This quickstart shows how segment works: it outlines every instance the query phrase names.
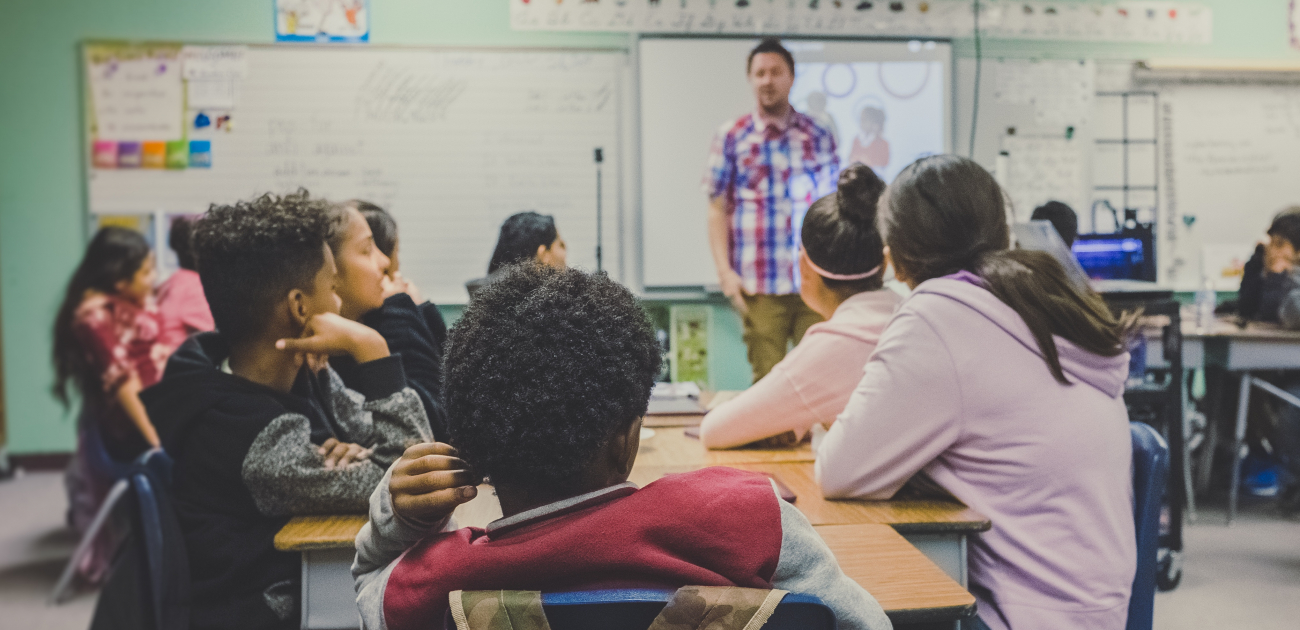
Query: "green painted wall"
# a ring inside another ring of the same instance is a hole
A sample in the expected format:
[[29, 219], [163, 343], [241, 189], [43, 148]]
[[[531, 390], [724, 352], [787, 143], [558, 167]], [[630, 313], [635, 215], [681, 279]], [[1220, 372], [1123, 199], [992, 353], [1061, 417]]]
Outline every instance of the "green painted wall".
[[[50, 397], [49, 329], [60, 290], [79, 258], [85, 239], [77, 43], [86, 38], [108, 38], [253, 43], [272, 42], [272, 0], [225, 0], [201, 3], [172, 0], [6, 0], [0, 25], [0, 296], [9, 449], [15, 453], [66, 451], [73, 445], [73, 421]], [[626, 36], [614, 34], [513, 33], [509, 28], [506, 0], [372, 0], [372, 40], [378, 44], [431, 45], [604, 47], [624, 45]], [[1206, 0], [1215, 11], [1215, 43], [1207, 46], [1171, 46], [999, 41], [985, 41], [984, 53], [992, 56], [1130, 58], [1166, 56], [1273, 58], [1298, 56], [1288, 45], [1286, 0]], [[721, 304], [715, 304], [711, 367], [718, 387], [742, 387], [749, 382], [737, 317]], [[974, 55], [971, 40], [959, 40], [955, 48], [960, 56]]]

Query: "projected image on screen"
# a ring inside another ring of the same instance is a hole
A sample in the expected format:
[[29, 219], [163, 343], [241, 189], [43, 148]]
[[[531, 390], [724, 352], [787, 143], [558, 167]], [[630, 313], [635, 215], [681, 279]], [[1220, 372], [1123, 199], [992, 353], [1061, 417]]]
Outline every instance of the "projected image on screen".
[[886, 61], [845, 63], [801, 62], [796, 64], [796, 77], [790, 99], [795, 108], [811, 117], [835, 136], [842, 166], [859, 161], [871, 167], [888, 183], [904, 167], [919, 157], [944, 152], [944, 130], [945, 94], [943, 65], [936, 61]]

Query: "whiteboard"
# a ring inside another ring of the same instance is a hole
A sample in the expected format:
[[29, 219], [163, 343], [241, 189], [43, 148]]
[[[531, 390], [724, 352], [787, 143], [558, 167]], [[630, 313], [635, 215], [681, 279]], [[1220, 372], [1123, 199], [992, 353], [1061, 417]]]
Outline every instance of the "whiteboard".
[[[1162, 92], [1164, 140], [1171, 168], [1165, 170], [1167, 210], [1175, 217], [1172, 248], [1175, 259], [1168, 281], [1185, 291], [1199, 286], [1203, 255], [1228, 246], [1248, 258], [1254, 242], [1261, 240], [1275, 212], [1300, 203], [1300, 91], [1300, 87], [1288, 86], [1235, 85], [1229, 86], [1191, 85], [1171, 87]], [[1181, 218], [1194, 215], [1195, 222], [1187, 228]]]
[[[707, 238], [707, 199], [702, 185], [710, 143], [723, 124], [755, 109], [754, 98], [745, 73], [746, 58], [757, 39], [641, 38], [638, 45], [643, 276], [646, 287], [716, 287], [717, 279]], [[951, 48], [946, 42], [924, 41], [829, 41], [788, 39], [784, 41], [796, 59], [797, 71], [790, 102], [801, 111], [807, 111], [806, 94], [832, 84], [826, 93], [845, 93], [843, 112], [836, 110], [838, 101], [830, 98], [826, 110], [835, 123], [842, 163], [846, 164], [856, 127], [854, 113], [866, 98], [887, 110], [886, 135], [891, 145], [890, 163], [880, 171], [887, 182], [907, 163], [922, 155], [949, 150], [951, 118]], [[911, 126], [906, 134], [900, 131], [905, 120]], [[881, 89], [887, 79], [894, 90]], [[879, 62], [892, 62], [883, 71]]]
[[487, 51], [305, 46], [280, 47], [249, 47], [243, 79], [239, 81], [230, 132], [211, 134], [212, 167], [180, 170], [88, 168], [88, 203], [91, 213], [198, 213], [212, 205], [305, 187], [314, 195], [338, 201], [359, 197], [385, 206], [400, 224], [402, 270], [432, 301], [462, 304], [466, 299], [464, 281], [484, 276], [501, 222], [516, 211], [533, 210], [553, 215], [568, 245], [570, 265], [594, 269], [596, 238], [596, 169], [593, 148], [605, 148], [602, 183], [604, 266], [608, 271], [620, 257], [620, 134], [625, 52]]

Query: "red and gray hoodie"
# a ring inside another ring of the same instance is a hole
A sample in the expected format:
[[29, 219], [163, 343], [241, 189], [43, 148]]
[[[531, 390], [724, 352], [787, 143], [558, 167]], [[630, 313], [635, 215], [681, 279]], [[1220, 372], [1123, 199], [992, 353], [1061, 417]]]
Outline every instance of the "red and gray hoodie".
[[882, 630], [893, 627], [876, 600], [841, 570], [832, 553], [799, 510], [778, 498], [770, 481], [753, 473], [721, 467], [665, 477], [640, 489], [628, 482], [530, 510], [479, 528], [456, 529], [449, 521], [440, 531], [418, 528], [393, 514], [387, 477], [371, 497], [370, 520], [357, 536], [357, 558], [353, 568], [364, 627], [371, 630], [406, 630], [442, 628], [450, 591], [494, 589], [564, 591], [610, 588], [670, 588], [693, 585], [775, 588], [817, 596], [834, 610], [840, 629]]

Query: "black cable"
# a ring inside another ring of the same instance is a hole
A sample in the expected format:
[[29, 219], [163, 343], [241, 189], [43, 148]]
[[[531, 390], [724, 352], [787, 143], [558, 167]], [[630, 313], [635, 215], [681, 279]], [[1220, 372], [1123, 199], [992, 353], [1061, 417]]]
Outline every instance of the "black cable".
[[974, 84], [973, 102], [971, 120], [970, 138], [967, 157], [973, 160], [979, 111], [982, 60], [981, 37], [979, 24], [980, 8], [980, 0], [973, 0], [974, 20], [974, 38], [976, 61]]

